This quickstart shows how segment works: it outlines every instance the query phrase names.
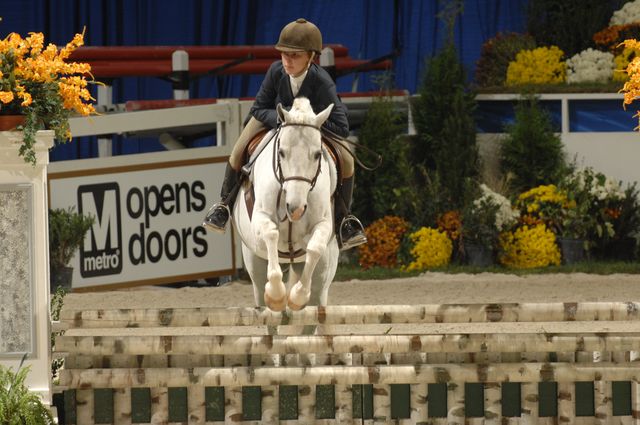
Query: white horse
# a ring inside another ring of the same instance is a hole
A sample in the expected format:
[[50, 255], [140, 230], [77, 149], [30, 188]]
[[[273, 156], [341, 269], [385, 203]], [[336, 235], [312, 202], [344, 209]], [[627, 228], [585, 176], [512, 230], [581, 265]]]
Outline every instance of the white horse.
[[[268, 142], [266, 146], [259, 146], [256, 150], [259, 154], [254, 164], [249, 180], [253, 185], [255, 197], [252, 215], [248, 211], [244, 193], [250, 189], [248, 184], [243, 185], [233, 211], [233, 222], [242, 242], [242, 250], [244, 262], [253, 284], [256, 306], [266, 305], [274, 311], [283, 311], [287, 306], [296, 311], [307, 305], [327, 305], [328, 291], [337, 267], [339, 251], [334, 235], [331, 197], [336, 187], [337, 177], [336, 167], [322, 143], [320, 128], [331, 112], [333, 104], [316, 116], [307, 98], [296, 98], [290, 111], [286, 111], [278, 104], [277, 111], [282, 125], [272, 138], [273, 131], [264, 137], [261, 144]], [[287, 286], [283, 281], [283, 266], [290, 265]]]

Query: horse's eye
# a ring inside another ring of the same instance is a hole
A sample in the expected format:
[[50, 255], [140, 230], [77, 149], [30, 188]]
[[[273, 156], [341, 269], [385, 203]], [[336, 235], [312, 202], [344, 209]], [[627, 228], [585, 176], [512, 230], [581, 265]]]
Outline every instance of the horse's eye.
[[279, 149], [278, 152], [279, 157], [282, 159], [284, 159], [285, 155], [284, 151], [281, 149]]
[[319, 160], [321, 156], [321, 152], [319, 151], [315, 153], [314, 156], [314, 160]]

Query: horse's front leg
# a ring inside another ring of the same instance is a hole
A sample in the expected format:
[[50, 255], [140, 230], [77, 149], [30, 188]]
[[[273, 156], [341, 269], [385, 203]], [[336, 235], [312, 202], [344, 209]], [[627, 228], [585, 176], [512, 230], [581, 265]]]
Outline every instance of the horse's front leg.
[[277, 311], [283, 311], [286, 307], [286, 303], [287, 297], [286, 288], [282, 280], [283, 273], [279, 264], [278, 247], [278, 241], [279, 235], [277, 225], [268, 215], [257, 211], [254, 215], [254, 220], [257, 239], [263, 241], [265, 245], [267, 253], [267, 282], [265, 286], [264, 297], [265, 304], [272, 310]]
[[299, 310], [305, 307], [309, 300], [311, 291], [311, 281], [314, 270], [320, 258], [323, 254], [327, 246], [332, 235], [332, 225], [330, 217], [325, 217], [313, 228], [312, 235], [307, 245], [305, 264], [299, 280], [292, 288], [289, 295], [288, 305], [293, 310]]

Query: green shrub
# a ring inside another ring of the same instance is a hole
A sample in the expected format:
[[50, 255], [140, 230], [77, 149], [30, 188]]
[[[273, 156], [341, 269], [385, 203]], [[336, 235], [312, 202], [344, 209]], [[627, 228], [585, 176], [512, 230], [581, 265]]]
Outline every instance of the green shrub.
[[0, 424], [5, 425], [51, 425], [55, 424], [54, 418], [48, 409], [43, 403], [39, 395], [29, 390], [25, 383], [30, 367], [22, 367], [26, 356], [25, 354], [17, 372], [0, 364]]
[[372, 102], [359, 133], [359, 143], [383, 155], [382, 164], [374, 172], [356, 168], [356, 181], [357, 188], [354, 193], [354, 212], [364, 223], [369, 223], [387, 215], [395, 215], [408, 218], [413, 213], [415, 202], [415, 191], [411, 190], [412, 172], [408, 157], [410, 146], [406, 138], [399, 137], [406, 126], [406, 118], [396, 111], [389, 97], [383, 93]]
[[67, 209], [55, 209], [49, 210], [49, 235], [50, 257], [50, 269], [55, 270], [67, 266], [74, 254], [76, 249], [82, 244], [86, 233], [91, 227], [94, 222], [94, 218], [75, 213], [71, 207]]
[[537, 186], [547, 184], [558, 184], [568, 171], [560, 137], [554, 133], [548, 113], [540, 107], [534, 95], [520, 99], [516, 107], [514, 124], [506, 126], [507, 137], [502, 141], [500, 151], [502, 172], [506, 175], [510, 190], [514, 193], [520, 193]]
[[486, 41], [482, 47], [479, 60], [477, 60], [475, 78], [476, 84], [481, 87], [488, 87], [501, 86], [505, 84], [507, 69], [510, 62], [515, 60], [516, 54], [522, 50], [531, 50], [535, 48], [536, 44], [534, 38], [530, 35], [515, 33], [498, 33], [496, 36]]
[[479, 176], [479, 162], [476, 141], [476, 126], [474, 116], [476, 106], [475, 95], [468, 87], [464, 68], [458, 57], [454, 44], [447, 44], [437, 55], [427, 61], [426, 71], [419, 89], [419, 96], [412, 104], [413, 117], [418, 136], [412, 152], [412, 159], [417, 170], [426, 170], [430, 182], [437, 183], [437, 189], [441, 192], [438, 196], [443, 208], [440, 212], [457, 209], [463, 204], [462, 196], [467, 180]]

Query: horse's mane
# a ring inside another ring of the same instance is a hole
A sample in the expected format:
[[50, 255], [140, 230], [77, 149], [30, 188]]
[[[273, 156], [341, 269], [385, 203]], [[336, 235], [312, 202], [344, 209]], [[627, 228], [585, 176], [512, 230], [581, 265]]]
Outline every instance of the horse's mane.
[[295, 97], [291, 110], [289, 112], [289, 118], [291, 119], [290, 123], [307, 124], [311, 124], [313, 119], [316, 117], [310, 103], [309, 99], [305, 97]]

